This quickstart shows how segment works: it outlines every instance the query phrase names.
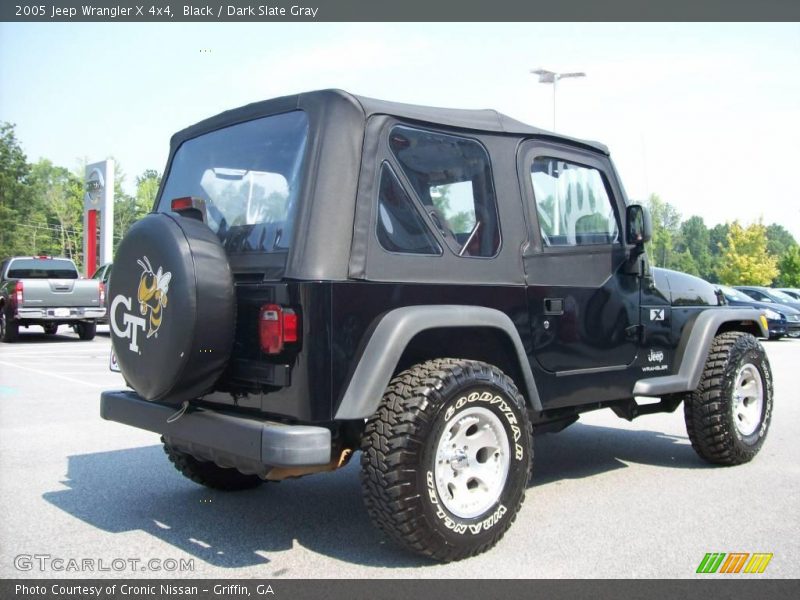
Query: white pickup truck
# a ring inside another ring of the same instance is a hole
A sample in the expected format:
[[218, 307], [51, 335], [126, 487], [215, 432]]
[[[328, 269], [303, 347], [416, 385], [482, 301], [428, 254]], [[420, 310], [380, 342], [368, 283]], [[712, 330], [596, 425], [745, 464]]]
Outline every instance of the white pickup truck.
[[81, 278], [73, 261], [69, 259], [38, 256], [34, 257], [11, 257], [0, 263], [0, 339], [4, 342], [12, 342], [17, 339], [20, 327], [35, 325], [42, 326], [46, 334], [56, 334], [60, 325], [70, 324], [82, 340], [91, 340], [95, 337], [97, 320], [106, 315], [104, 285], [98, 280]]

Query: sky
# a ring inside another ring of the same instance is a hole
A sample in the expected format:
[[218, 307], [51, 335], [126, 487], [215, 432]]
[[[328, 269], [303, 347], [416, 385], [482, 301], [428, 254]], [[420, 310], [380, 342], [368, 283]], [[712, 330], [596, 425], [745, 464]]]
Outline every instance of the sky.
[[132, 192], [136, 176], [146, 169], [164, 170], [172, 133], [204, 118], [247, 103], [296, 92], [334, 87], [385, 100], [461, 108], [493, 108], [538, 127], [553, 129], [553, 88], [538, 82], [531, 69], [586, 72], [586, 78], [562, 80], [557, 89], [555, 129], [560, 133], [606, 143], [631, 200], [643, 200], [654, 192], [678, 209], [684, 218], [699, 214], [709, 226], [738, 219], [745, 224], [761, 219], [782, 224], [800, 239], [800, 24], [579, 24], [557, 23], [477, 24], [427, 23], [385, 24], [269, 23], [159, 24], [1, 23], [0, 28], [0, 120], [17, 124], [16, 134], [31, 162], [43, 157], [73, 170], [84, 160], [91, 162], [114, 156], [126, 174], [125, 189]]

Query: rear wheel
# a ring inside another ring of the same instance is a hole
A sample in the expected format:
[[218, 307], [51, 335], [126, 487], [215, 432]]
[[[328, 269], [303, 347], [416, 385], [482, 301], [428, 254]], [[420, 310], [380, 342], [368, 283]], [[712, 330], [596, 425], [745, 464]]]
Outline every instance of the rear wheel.
[[18, 331], [19, 325], [12, 317], [8, 309], [2, 309], [0, 312], [0, 338], [3, 342], [10, 343], [16, 341], [18, 336]]
[[751, 461], [759, 451], [764, 442], [770, 425], [773, 403], [773, 384], [771, 370], [763, 347], [752, 335], [741, 332], [728, 332], [715, 336], [698, 389], [685, 399], [684, 410], [687, 431], [693, 447], [700, 456], [711, 463], [726, 465], [735, 465]]
[[57, 333], [58, 329], [58, 324], [52, 323], [47, 323], [43, 325], [44, 333], [49, 335], [53, 335]]
[[96, 332], [96, 322], [80, 322], [76, 324], [76, 331], [79, 336], [80, 340], [88, 341], [94, 339]]
[[165, 453], [176, 469], [183, 475], [194, 482], [210, 488], [225, 491], [236, 491], [254, 488], [263, 483], [262, 479], [255, 475], [246, 475], [232, 468], [223, 468], [211, 462], [201, 461], [188, 454], [175, 449], [166, 442], [162, 436], [162, 441]]
[[442, 561], [458, 560], [484, 552], [496, 544], [512, 524], [523, 500], [531, 469], [531, 429], [523, 399], [511, 379], [494, 366], [474, 361], [454, 359], [437, 359], [420, 364], [400, 374], [391, 381], [377, 412], [369, 419], [362, 440], [362, 483], [366, 507], [373, 523], [400, 544], [413, 552]]

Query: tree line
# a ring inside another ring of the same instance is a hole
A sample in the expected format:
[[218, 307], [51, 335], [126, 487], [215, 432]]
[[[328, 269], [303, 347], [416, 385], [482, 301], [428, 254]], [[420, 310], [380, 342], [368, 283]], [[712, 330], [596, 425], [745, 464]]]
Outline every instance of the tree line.
[[[653, 194], [647, 201], [653, 220], [653, 237], [647, 248], [652, 264], [696, 275], [709, 281], [729, 284], [770, 285], [800, 288], [800, 247], [790, 232], [778, 223], [764, 225], [760, 222], [745, 224], [735, 221], [708, 227], [700, 216], [692, 216], [684, 221], [676, 208]], [[82, 268], [83, 208], [85, 161], [73, 171], [43, 159], [31, 164], [22, 149], [12, 124], [0, 122], [0, 259], [8, 256], [41, 254], [70, 257]], [[122, 187], [126, 177], [119, 163], [115, 162], [114, 215], [114, 249], [132, 224], [152, 209], [161, 177], [156, 170], [146, 170], [137, 177], [135, 195], [126, 194]]]
[[800, 287], [800, 247], [791, 233], [777, 222], [765, 226], [761, 221], [744, 225], [738, 221], [708, 227], [700, 216], [692, 216], [683, 221], [677, 209], [654, 194], [647, 201], [653, 223], [653, 235], [648, 247], [648, 254], [653, 265], [696, 275], [711, 282], [732, 285], [758, 285], [788, 287]]
[[[83, 267], [83, 215], [86, 160], [81, 160], [73, 171], [45, 159], [29, 162], [16, 135], [14, 125], [2, 122], [0, 126], [0, 259], [16, 255], [39, 255], [64, 256], [73, 259], [81, 271]], [[115, 161], [114, 194], [114, 250], [132, 224], [152, 209], [161, 177], [156, 170], [146, 170], [136, 178], [135, 195], [126, 194], [123, 189], [126, 176], [119, 163]]]

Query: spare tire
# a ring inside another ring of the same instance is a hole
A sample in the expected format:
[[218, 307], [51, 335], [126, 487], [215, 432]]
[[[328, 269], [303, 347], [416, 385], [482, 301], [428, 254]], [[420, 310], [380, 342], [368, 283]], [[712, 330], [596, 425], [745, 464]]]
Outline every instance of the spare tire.
[[122, 241], [116, 253], [109, 291], [110, 298], [109, 321], [114, 352], [123, 375], [130, 386], [144, 399], [176, 405], [210, 391], [226, 367], [232, 350], [235, 321], [235, 295], [232, 276], [225, 252], [217, 237], [203, 222], [170, 213], [153, 213], [134, 224]]

